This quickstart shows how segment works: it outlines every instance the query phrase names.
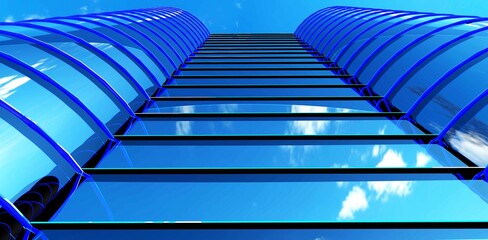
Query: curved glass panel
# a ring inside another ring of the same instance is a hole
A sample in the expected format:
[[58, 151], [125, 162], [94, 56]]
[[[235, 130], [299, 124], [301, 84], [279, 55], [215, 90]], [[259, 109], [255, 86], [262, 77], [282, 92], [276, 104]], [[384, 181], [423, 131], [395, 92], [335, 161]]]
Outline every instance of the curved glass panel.
[[109, 97], [90, 79], [79, 71], [74, 67], [63, 61], [30, 44], [14, 44], [10, 45], [0, 45], [0, 51], [7, 53], [30, 65], [49, 76], [80, 99], [100, 120], [108, 125], [110, 130], [115, 132], [122, 123], [126, 121], [126, 117]]
[[314, 96], [357, 96], [357, 92], [352, 89], [346, 88], [322, 88], [318, 87], [304, 88], [201, 88], [195, 87], [197, 88], [164, 88], [159, 97], [184, 96], [244, 96]]
[[65, 103], [51, 92], [47, 86], [44, 87], [35, 81], [3, 65], [0, 65], [1, 70], [5, 77], [0, 78], [0, 97], [36, 123], [50, 136], [72, 155], [81, 165], [85, 162], [102, 146], [106, 139], [100, 139], [81, 117], [76, 113]]
[[[156, 77], [161, 81], [166, 78], [154, 61], [138, 46], [128, 38], [110, 29], [96, 25], [92, 23], [77, 20], [65, 19], [58, 19], [67, 22], [74, 23], [90, 28], [99, 32], [111, 38], [124, 46], [147, 66]], [[83, 34], [85, 32], [80, 32]]]
[[[421, 67], [417, 68], [415, 72], [409, 76], [405, 84], [398, 92], [391, 101], [396, 106], [401, 109], [408, 110], [416, 100], [428, 87], [445, 74], [452, 68], [467, 58], [486, 47], [487, 33], [482, 33], [451, 46], [434, 57], [429, 59], [427, 62], [423, 63]], [[448, 98], [455, 97], [456, 96], [451, 96]], [[481, 84], [478, 81], [477, 84]]]

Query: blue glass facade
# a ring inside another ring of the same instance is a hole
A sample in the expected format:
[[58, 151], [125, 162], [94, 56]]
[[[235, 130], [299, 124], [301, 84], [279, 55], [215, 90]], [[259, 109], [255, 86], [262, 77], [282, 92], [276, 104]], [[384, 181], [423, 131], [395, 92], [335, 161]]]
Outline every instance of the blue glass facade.
[[487, 142], [484, 111], [487, 92], [482, 79], [485, 74], [485, 18], [345, 7], [333, 7], [320, 10], [304, 20], [295, 33], [267, 34], [211, 34], [199, 20], [181, 9], [161, 8], [64, 17], [0, 24], [0, 119], [2, 139], [0, 170], [0, 239], [360, 239], [480, 239], [488, 236], [485, 224], [488, 213], [485, 170]]

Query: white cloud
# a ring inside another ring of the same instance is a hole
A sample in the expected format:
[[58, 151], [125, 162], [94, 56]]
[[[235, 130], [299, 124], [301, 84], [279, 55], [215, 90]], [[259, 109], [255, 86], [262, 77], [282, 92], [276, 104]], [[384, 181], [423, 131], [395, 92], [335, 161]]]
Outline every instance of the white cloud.
[[24, 20], [40, 19], [46, 18], [45, 16], [37, 14], [31, 14], [24, 18]]
[[15, 92], [17, 88], [31, 80], [29, 77], [23, 76], [20, 77], [16, 75], [12, 76], [9, 76], [1, 78], [0, 77], [0, 82], [5, 82], [5, 84], [4, 85], [0, 87], [0, 99], [5, 99], [7, 98]]
[[[387, 201], [390, 196], [398, 196], [402, 197], [406, 196], [410, 194], [412, 190], [412, 181], [369, 181], [368, 184], [368, 189], [374, 191], [376, 194], [376, 199], [380, 199], [383, 201]], [[388, 149], [381, 161], [377, 165], [377, 167], [405, 167], [407, 166], [403, 159], [402, 155], [394, 150]]]
[[88, 6], [83, 6], [79, 8], [79, 10], [82, 14], [86, 14], [88, 11]]
[[4, 22], [14, 22], [15, 20], [13, 16], [11, 15], [7, 16], [4, 20]]
[[373, 157], [377, 157], [379, 154], [379, 148], [380, 150], [379, 145], [374, 145], [373, 149], [372, 154]]
[[377, 165], [377, 167], [406, 167], [406, 163], [405, 163], [401, 154], [391, 149], [388, 149], [387, 151], [380, 162]]
[[456, 131], [453, 137], [449, 139], [449, 143], [461, 153], [472, 161], [479, 166], [483, 166], [484, 167], [488, 165], [488, 143], [476, 133], [465, 133], [460, 131]]
[[345, 200], [342, 203], [342, 207], [339, 213], [338, 218], [338, 219], [343, 220], [349, 220], [354, 219], [354, 214], [357, 212], [361, 211], [365, 211], [368, 207], [368, 201], [366, 197], [365, 191], [358, 186], [354, 186], [347, 196]]
[[[176, 135], [188, 135], [192, 133], [192, 122], [190, 121], [177, 121], [176, 124]], [[193, 113], [194, 111], [194, 106], [180, 106], [178, 112], [183, 113]]]
[[[290, 125], [290, 129], [289, 134], [311, 135], [315, 135], [324, 132], [326, 128], [330, 121], [316, 120], [314, 121], [292, 121]], [[325, 107], [308, 106], [300, 105], [293, 105], [291, 111], [293, 113], [301, 113], [322, 112], [326, 112], [329, 110]]]
[[417, 151], [416, 160], [416, 167], [425, 167], [431, 159], [431, 157], [430, 156], [425, 154], [426, 153], [418, 152]]
[[386, 125], [378, 131], [379, 136], [380, 135], [384, 135], [385, 133], [386, 128], [387, 126]]
[[236, 112], [236, 111], [239, 107], [239, 105], [237, 104], [220, 104], [218, 107], [219, 111], [225, 113]]

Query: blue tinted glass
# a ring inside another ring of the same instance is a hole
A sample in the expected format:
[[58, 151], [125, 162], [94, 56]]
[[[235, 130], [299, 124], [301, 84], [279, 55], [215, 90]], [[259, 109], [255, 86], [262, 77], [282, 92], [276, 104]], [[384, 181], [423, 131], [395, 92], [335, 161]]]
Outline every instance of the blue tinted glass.
[[438, 145], [432, 145], [428, 149], [411, 141], [406, 141], [402, 144], [393, 144], [386, 142], [369, 142], [361, 144], [353, 143], [340, 145], [335, 141], [321, 141], [314, 144], [298, 144], [294, 145], [276, 144], [267, 144], [252, 142], [248, 145], [236, 144], [223, 145], [213, 144], [192, 144], [168, 145], [163, 142], [145, 143], [128, 141], [120, 144], [102, 160], [98, 167], [103, 168], [303, 168], [338, 168], [361, 167], [371, 168], [390, 167], [436, 167], [444, 165], [455, 166], [465, 166], [460, 161]]
[[[50, 77], [81, 100], [102, 122], [107, 123], [112, 120], [121, 125], [126, 119], [119, 115], [120, 111], [113, 101], [101, 90], [99, 86], [95, 85], [96, 80], [89, 78], [80, 72], [73, 66], [31, 45], [25, 44], [18, 44], [14, 45], [6, 45], [0, 46], [0, 51], [10, 54], [49, 76]], [[110, 130], [115, 131], [116, 127]], [[66, 77], [68, 74], [69, 78]]]
[[172, 96], [357, 96], [358, 94], [353, 90], [349, 88], [321, 88], [317, 87], [315, 88], [167, 88], [162, 91], [160, 95], [162, 97], [167, 96], [171, 97]]
[[424, 174], [406, 175], [310, 175], [294, 174], [256, 175], [250, 174], [228, 175], [181, 175], [94, 175], [94, 182], [89, 181], [82, 184], [74, 194], [52, 220], [53, 222], [72, 221], [258, 221], [352, 221], [356, 222], [385, 221], [401, 222], [434, 221], [483, 221], [488, 213], [488, 204], [472, 190], [485, 191], [488, 186], [484, 181], [461, 181], [449, 174], [428, 175]]
[[0, 112], [0, 126], [2, 130], [0, 137], [0, 142], [2, 148], [0, 153], [2, 157], [0, 161], [1, 170], [0, 177], [0, 195], [8, 199], [13, 202], [32, 187], [37, 181], [46, 176], [50, 176], [57, 180], [57, 184], [60, 188], [65, 185], [70, 178], [74, 175], [74, 171], [64, 160], [59, 157], [53, 159], [52, 155], [58, 154], [50, 151], [50, 157], [45, 153], [25, 136], [26, 133], [22, 133], [4, 120], [12, 117]]
[[320, 62], [324, 61], [324, 60], [316, 58], [292, 58], [294, 57], [286, 58], [282, 58], [278, 59], [274, 58], [269, 58], [261, 57], [257, 58], [230, 58], [230, 57], [223, 59], [213, 57], [206, 58], [190, 57], [192, 63], [193, 62], [214, 62], [220, 60], [227, 62]]
[[[166, 135], [213, 135], [256, 134], [260, 135], [273, 134], [300, 135], [325, 135], [348, 134], [375, 134], [384, 135], [405, 134], [400, 127], [395, 124], [402, 125], [411, 126], [408, 121], [401, 120], [393, 121], [381, 119], [369, 120], [295, 120], [226, 120], [178, 120], [169, 120], [153, 118], [137, 119], [126, 135], [151, 135], [155, 134]], [[413, 133], [421, 133], [417, 128], [410, 128]]]
[[223, 75], [228, 76], [228, 75], [232, 76], [236, 75], [239, 76], [263, 76], [261, 75], [270, 76], [303, 76], [303, 75], [307, 76], [311, 75], [314, 76], [335, 75], [331, 71], [323, 70], [315, 70], [299, 71], [291, 69], [289, 71], [285, 70], [274, 71], [270, 70], [266, 71], [258, 71], [236, 70], [232, 70], [210, 71], [180, 71], [178, 75], [187, 76], [210, 76], [208, 75], [215, 76]]
[[140, 239], [183, 240], [196, 240], [203, 239], [226, 240], [230, 238], [236, 240], [246, 240], [250, 239], [261, 240], [319, 240], [323, 239], [334, 240], [351, 240], [364, 239], [387, 240], [395, 239], [398, 240], [409, 240], [413, 239], [420, 240], [462, 239], [484, 239], [488, 234], [487, 229], [380, 229], [287, 229], [283, 230], [277, 229], [256, 229], [248, 230], [226, 229], [195, 230], [191, 229], [179, 230], [153, 230], [149, 229], [139, 230], [122, 229], [118, 230], [72, 230], [43, 230], [44, 234], [50, 239], [55, 240], [60, 240], [69, 239], [78, 240], [90, 239], [95, 237], [108, 239], [112, 238], [121, 239]]
[[188, 85], [196, 85], [223, 84], [251, 84], [255, 85], [264, 84], [344, 84], [344, 81], [339, 78], [302, 78], [296, 77], [298, 78], [213, 78], [197, 79], [199, 78], [181, 79], [179, 78], [172, 81], [171, 84]]
[[[306, 112], [310, 111], [317, 112], [328, 112], [330, 108], [352, 109], [352, 111], [372, 111], [376, 112], [375, 108], [365, 101], [318, 101], [296, 100], [295, 101], [279, 100], [268, 101], [264, 102], [235, 100], [228, 104], [226, 101], [184, 101], [172, 100], [172, 101], [167, 100], [163, 101], [153, 101], [145, 111], [150, 112], [167, 112], [170, 108], [187, 106], [185, 112], [193, 112], [196, 107], [200, 105], [213, 105], [220, 104], [217, 106], [223, 106], [219, 112], [234, 112], [244, 106], [245, 111], [261, 111], [252, 109], [269, 109], [279, 109], [270, 111], [274, 112]], [[265, 105], [265, 108], [261, 107], [261, 103]], [[315, 108], [315, 106], [320, 107], [325, 107], [323, 108]], [[283, 106], [283, 105], [286, 107], [283, 111]], [[173, 112], [178, 110], [169, 110]]]
[[[465, 59], [486, 47], [487, 36], [485, 34], [478, 36], [469, 38], [450, 47], [425, 63], [419, 68], [413, 74], [409, 76], [408, 81], [398, 92], [392, 100], [394, 105], [401, 109], [408, 109], [428, 87], [454, 67]], [[437, 112], [446, 112], [442, 106], [436, 106], [435, 108]], [[455, 103], [461, 99], [456, 99], [454, 100], [449, 100]], [[442, 97], [438, 97], [437, 100], [443, 102]], [[467, 90], [461, 90], [461, 92], [465, 92]], [[448, 96], [450, 98], [456, 96]], [[455, 94], [459, 96], [464, 96], [462, 95]], [[480, 67], [484, 65], [485, 64], [481, 64]], [[452, 103], [447, 103], [448, 105]]]
[[316, 106], [310, 105], [301, 105], [289, 103], [275, 104], [267, 104], [237, 103], [207, 104], [203, 103], [199, 105], [166, 106], [154, 103], [144, 112], [181, 113], [294, 113], [298, 112], [302, 113], [325, 112], [323, 113], [332, 112], [370, 112], [375, 110], [348, 109], [350, 108], [338, 107], [341, 103], [332, 101], [326, 106], [321, 106], [317, 104]]
[[271, 68], [273, 67], [286, 69], [291, 68], [326, 68], [325, 64], [303, 64], [305, 63], [288, 64], [284, 65], [284, 64], [269, 63], [261, 64], [239, 64], [241, 63], [220, 64], [216, 63], [212, 64], [211, 63], [207, 64], [193, 64], [189, 63], [181, 66], [183, 67], [179, 68], [183, 70], [189, 68], [224, 68], [222, 69], [229, 68]]
[[[0, 65], [1, 72], [5, 75], [0, 80], [0, 97], [36, 123], [52, 138], [75, 157], [78, 161], [82, 163], [92, 156], [95, 151], [99, 149], [105, 140], [93, 135], [95, 133], [86, 122], [64, 102], [49, 90], [51, 89], [41, 86], [42, 80], [36, 79], [31, 79], [18, 72], [4, 66]], [[41, 65], [38, 67], [46, 67]]]

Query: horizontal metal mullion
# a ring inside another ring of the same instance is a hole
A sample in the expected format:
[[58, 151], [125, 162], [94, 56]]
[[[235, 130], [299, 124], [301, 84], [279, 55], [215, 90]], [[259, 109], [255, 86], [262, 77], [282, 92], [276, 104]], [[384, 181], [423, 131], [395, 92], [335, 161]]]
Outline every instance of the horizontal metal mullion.
[[380, 100], [383, 98], [380, 96], [307, 96], [299, 97], [283, 96], [281, 97], [151, 97], [152, 100], [159, 101], [340, 101], [371, 100]]
[[181, 68], [178, 70], [183, 71], [296, 71], [317, 70], [340, 70], [343, 68], [337, 67], [291, 67], [287, 68], [279, 67], [262, 67], [248, 68], [242, 67], [244, 68], [232, 67], [227, 68], [221, 67], [217, 68], [217, 67], [202, 68], [194, 67], [184, 67], [186, 68]]
[[200, 47], [202, 48], [197, 48], [198, 51], [235, 51], [240, 50], [238, 51], [257, 50], [277, 50], [275, 51], [282, 50], [314, 50], [313, 48], [309, 47], [259, 47], [261, 48], [253, 47]]
[[207, 52], [197, 51], [192, 53], [192, 55], [197, 55], [216, 54], [228, 55], [235, 54], [237, 55], [242, 54], [256, 55], [263, 54], [261, 55], [272, 54], [287, 54], [291, 55], [296, 54], [320, 54], [314, 50], [306, 50], [304, 51], [286, 51], [266, 52], [250, 52], [252, 51], [247, 52], [237, 51], [233, 52], [231, 51], [221, 51]]
[[356, 112], [338, 113], [334, 112], [322, 113], [310, 112], [312, 113], [136, 113], [136, 116], [142, 118], [163, 118], [167, 119], [172, 118], [178, 119], [197, 118], [216, 118], [221, 119], [226, 118], [230, 119], [235, 118], [247, 118], [251, 119], [262, 118], [270, 119], [275, 118], [324, 118], [345, 119], [353, 118], [355, 119], [359, 118], [364, 119], [370, 118], [393, 117], [400, 117], [404, 115], [404, 112]]
[[286, 62], [287, 61], [275, 61], [261, 62], [263, 61], [257, 62], [230, 62], [226, 61], [202, 62], [198, 62], [186, 61], [185, 64], [195, 64], [199, 65], [212, 64], [264, 64], [308, 64], [313, 65], [318, 64], [316, 65], [330, 64], [335, 62], [329, 61], [314, 61], [302, 62], [298, 61], [294, 62], [290, 61]]
[[285, 37], [287, 38], [282, 38], [270, 37], [264, 38], [247, 37], [249, 38], [242, 37], [234, 38], [224, 37], [221, 37], [217, 38], [209, 38], [205, 40], [205, 42], [220, 41], [256, 41], [275, 42], [290, 41], [294, 41], [303, 42], [302, 40], [295, 38]]
[[429, 142], [438, 136], [435, 134], [403, 134], [401, 135], [115, 135], [115, 138], [119, 140], [142, 141], [155, 141], [159, 140], [180, 141], [254, 141], [296, 141], [319, 140], [323, 141], [328, 140], [358, 140], [356, 141], [369, 140], [417, 140], [425, 142]]
[[337, 222], [333, 221], [327, 222], [320, 222], [316, 221], [310, 222], [306, 222], [302, 221], [298, 222], [287, 221], [273, 222], [269, 221], [265, 222], [244, 222], [240, 221], [232, 222], [222, 222], [212, 221], [196, 222], [186, 221], [169, 223], [159, 222], [149, 222], [145, 221], [137, 222], [51, 222], [38, 222], [34, 221], [30, 223], [36, 228], [42, 230], [140, 230], [146, 230], [151, 229], [156, 230], [160, 229], [189, 230], [207, 229], [211, 230], [228, 229], [256, 230], [267, 229], [338, 229], [432, 229], [485, 229], [481, 226], [488, 226], [488, 221], [476, 221], [447, 222], [443, 221], [439, 222], [368, 222]]
[[251, 75], [247, 76], [243, 75], [214, 75], [216, 76], [208, 75], [196, 75], [192, 76], [190, 75], [186, 76], [182, 75], [176, 75], [171, 77], [174, 79], [213, 79], [220, 78], [218, 79], [225, 78], [234, 78], [238, 79], [243, 78], [293, 78], [325, 78], [323, 79], [330, 78], [348, 78], [352, 76], [350, 75], [297, 75], [286, 75], [280, 76], [274, 75]]
[[279, 45], [290, 44], [303, 45], [307, 45], [308, 47], [308, 44], [304, 42], [294, 41], [271, 42], [267, 42], [263, 41], [264, 42], [254, 41], [206, 41], [208, 42], [204, 42], [202, 46], [211, 45], [211, 44], [218, 45], [269, 45], [273, 46], [274, 45], [278, 46]]
[[302, 59], [306, 58], [311, 59], [315, 59], [320, 58], [324, 59], [326, 57], [320, 56], [191, 56], [188, 58], [193, 59]]
[[327, 175], [336, 174], [346, 175], [363, 174], [461, 174], [464, 179], [471, 179], [477, 174], [485, 169], [481, 167], [439, 167], [437, 168], [82, 168], [86, 173], [91, 174], [118, 175], [116, 174], [138, 174], [136, 175], [145, 174], [231, 174], [235, 175], [246, 174], [329, 174]]
[[258, 44], [240, 45], [236, 44], [204, 44], [206, 45], [202, 45], [201, 48], [217, 47], [219, 48], [224, 47], [222, 48], [229, 47], [240, 47], [244, 48], [257, 47], [257, 48], [262, 47], [310, 47], [309, 45], [305, 44], [278, 44], [272, 45], [266, 44], [262, 45]]
[[251, 84], [230, 85], [216, 84], [214, 85], [163, 85], [162, 88], [170, 89], [173, 88], [181, 89], [192, 88], [360, 88], [366, 86], [366, 84], [305, 84], [307, 85], [301, 84], [300, 85], [294, 84], [272, 84], [254, 85], [256, 84], [250, 85]]

